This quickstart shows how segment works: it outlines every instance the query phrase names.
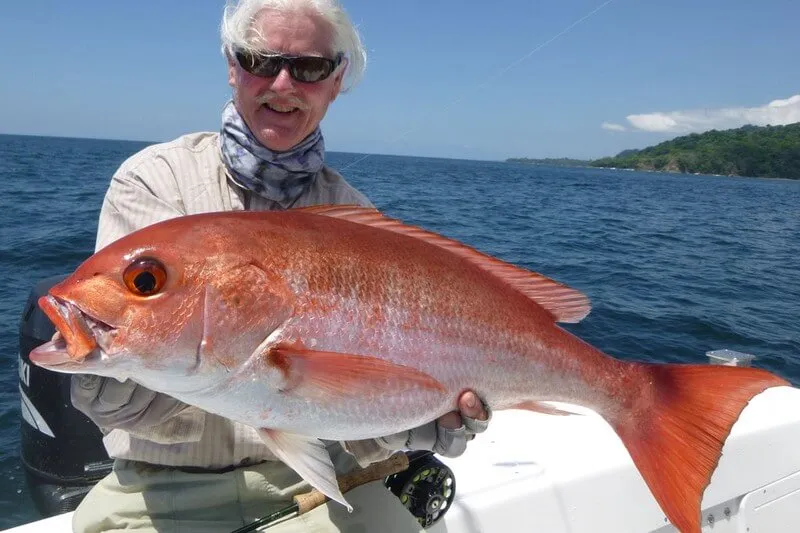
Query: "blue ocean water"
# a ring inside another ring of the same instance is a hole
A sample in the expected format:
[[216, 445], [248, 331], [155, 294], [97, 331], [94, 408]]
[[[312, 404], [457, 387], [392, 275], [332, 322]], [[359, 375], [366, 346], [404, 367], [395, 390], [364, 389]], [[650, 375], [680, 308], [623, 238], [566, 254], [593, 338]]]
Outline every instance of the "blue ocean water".
[[[581, 323], [567, 327], [585, 340], [618, 357], [661, 362], [706, 362], [704, 352], [724, 347], [754, 354], [758, 364], [800, 384], [800, 181], [694, 176], [440, 159], [331, 153], [327, 160], [387, 214], [455, 238], [508, 261], [546, 274], [585, 292], [593, 303], [592, 313]], [[0, 135], [0, 530], [36, 518], [18, 459], [20, 413], [17, 379], [18, 329], [20, 316], [31, 286], [42, 278], [71, 271], [92, 252], [99, 208], [111, 174], [126, 157], [144, 147], [145, 143]]]

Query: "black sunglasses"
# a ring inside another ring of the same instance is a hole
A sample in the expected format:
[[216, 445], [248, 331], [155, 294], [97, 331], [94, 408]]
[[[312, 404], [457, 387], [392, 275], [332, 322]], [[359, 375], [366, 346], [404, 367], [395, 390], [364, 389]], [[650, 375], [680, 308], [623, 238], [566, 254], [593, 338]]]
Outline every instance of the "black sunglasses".
[[243, 50], [236, 50], [235, 54], [239, 64], [246, 72], [259, 77], [274, 77], [287, 65], [291, 77], [297, 81], [307, 83], [319, 82], [329, 77], [341, 63], [343, 57], [342, 53], [337, 54], [335, 59], [313, 56], [294, 56], [263, 54], [257, 54]]

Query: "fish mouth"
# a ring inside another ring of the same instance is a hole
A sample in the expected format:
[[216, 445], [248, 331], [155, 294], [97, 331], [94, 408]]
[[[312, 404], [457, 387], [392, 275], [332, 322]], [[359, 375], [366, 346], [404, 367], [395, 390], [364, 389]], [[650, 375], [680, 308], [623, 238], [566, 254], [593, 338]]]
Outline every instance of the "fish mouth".
[[51, 340], [32, 350], [29, 356], [31, 361], [40, 366], [58, 366], [70, 363], [82, 363], [99, 352], [106, 352], [106, 348], [110, 346], [117, 332], [115, 327], [99, 320], [84, 311], [76, 305], [68, 301], [50, 295], [39, 298], [38, 305], [53, 323], [57, 331]]

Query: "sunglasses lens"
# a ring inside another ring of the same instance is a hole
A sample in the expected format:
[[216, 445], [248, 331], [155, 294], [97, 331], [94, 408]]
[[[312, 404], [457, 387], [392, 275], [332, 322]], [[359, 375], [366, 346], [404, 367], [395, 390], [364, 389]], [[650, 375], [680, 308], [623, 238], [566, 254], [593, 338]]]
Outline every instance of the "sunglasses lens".
[[320, 81], [328, 77], [331, 73], [333, 69], [333, 65], [331, 61], [327, 59], [319, 57], [300, 57], [291, 60], [291, 73], [294, 78], [302, 82], [313, 82]]
[[278, 56], [255, 55], [244, 51], [240, 51], [235, 54], [241, 67], [247, 72], [253, 75], [261, 77], [271, 77], [277, 75], [282, 66], [282, 59]]

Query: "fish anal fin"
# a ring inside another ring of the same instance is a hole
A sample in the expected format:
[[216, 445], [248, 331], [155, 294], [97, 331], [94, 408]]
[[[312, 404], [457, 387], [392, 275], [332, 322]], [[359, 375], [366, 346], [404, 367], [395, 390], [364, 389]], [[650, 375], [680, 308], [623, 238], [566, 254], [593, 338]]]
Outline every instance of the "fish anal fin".
[[571, 412], [569, 411], [560, 409], [543, 402], [531, 400], [526, 400], [508, 407], [508, 409], [515, 409], [526, 410], [548, 415], [561, 416], [580, 415], [580, 413]]
[[298, 342], [284, 342], [270, 349], [267, 355], [267, 363], [282, 372], [286, 385], [281, 389], [286, 393], [313, 399], [324, 400], [372, 397], [415, 389], [443, 393], [447, 392], [445, 386], [433, 377], [412, 367], [395, 364], [373, 356], [357, 355], [308, 349]]
[[579, 291], [538, 273], [524, 269], [490, 256], [464, 244], [427, 230], [406, 224], [386, 216], [376, 209], [354, 206], [337, 206], [326, 205], [298, 208], [300, 210], [319, 215], [343, 219], [356, 223], [379, 228], [423, 240], [445, 249], [458, 256], [471, 262], [500, 279], [543, 307], [553, 316], [556, 322], [569, 323], [579, 322], [590, 312], [591, 306], [588, 297]]
[[633, 410], [619, 413], [610, 423], [623, 442], [648, 487], [671, 523], [680, 531], [686, 533], [700, 533], [702, 497], [719, 462], [725, 441], [737, 419], [752, 397], [770, 387], [788, 385], [786, 381], [766, 371], [754, 368], [732, 367], [717, 365], [648, 365], [642, 365], [645, 386], [633, 404]]

